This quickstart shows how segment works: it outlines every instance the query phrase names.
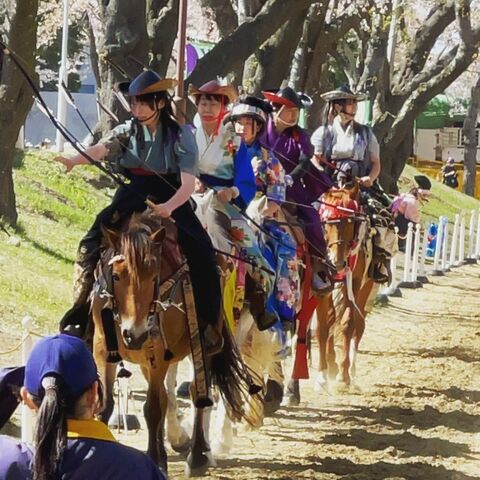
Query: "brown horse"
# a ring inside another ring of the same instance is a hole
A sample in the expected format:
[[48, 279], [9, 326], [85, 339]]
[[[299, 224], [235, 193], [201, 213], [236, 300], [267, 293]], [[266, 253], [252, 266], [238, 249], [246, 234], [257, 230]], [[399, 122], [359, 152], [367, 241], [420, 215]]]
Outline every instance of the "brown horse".
[[[356, 185], [336, 190], [331, 190], [324, 195], [320, 214], [325, 227], [325, 235], [330, 259], [337, 269], [337, 286], [331, 294], [320, 301], [317, 310], [317, 338], [319, 346], [319, 376], [316, 384], [321, 386], [338, 371], [337, 380], [348, 387], [355, 373], [355, 358], [365, 327], [365, 320], [367, 304], [375, 285], [372, 279], [368, 278], [367, 273], [371, 259], [371, 251], [368, 247], [367, 231], [369, 220], [359, 209], [359, 189]], [[339, 346], [340, 356], [337, 368], [334, 346]]]
[[[164, 445], [164, 423], [167, 407], [167, 397], [164, 382], [169, 365], [179, 361], [191, 353], [205, 362], [201, 340], [192, 318], [193, 299], [187, 269], [176, 247], [175, 228], [169, 221], [162, 222], [146, 213], [134, 214], [122, 231], [104, 232], [109, 249], [103, 255], [101, 266], [100, 286], [95, 292], [92, 304], [94, 324], [93, 351], [105, 387], [106, 407], [102, 415], [103, 420], [107, 421], [113, 409], [112, 391], [115, 373], [115, 364], [108, 361], [111, 339], [105, 327], [109, 311], [113, 320], [119, 355], [125, 360], [139, 365], [148, 383], [147, 399], [144, 411], [148, 428], [148, 453], [156, 463], [166, 471], [167, 457]], [[248, 388], [245, 370], [227, 329], [223, 327], [224, 347], [220, 353], [208, 358], [206, 372], [218, 387], [235, 420], [244, 416], [243, 405], [245, 392]], [[190, 453], [187, 459], [187, 474], [202, 475], [208, 467], [208, 446], [203, 433], [203, 409], [197, 408]], [[208, 405], [208, 378], [198, 374], [191, 392], [198, 407]], [[171, 446], [178, 451], [185, 451], [191, 443], [186, 438], [184, 444]]]

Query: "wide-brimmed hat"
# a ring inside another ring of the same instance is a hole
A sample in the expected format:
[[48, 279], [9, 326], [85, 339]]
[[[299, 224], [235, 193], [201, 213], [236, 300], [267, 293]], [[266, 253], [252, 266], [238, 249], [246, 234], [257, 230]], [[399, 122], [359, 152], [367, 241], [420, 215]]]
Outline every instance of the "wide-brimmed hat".
[[273, 111], [272, 106], [265, 100], [249, 95], [242, 98], [233, 106], [229, 115], [225, 118], [224, 123], [237, 120], [239, 117], [246, 116], [250, 117], [261, 123], [266, 123], [267, 118]]
[[321, 94], [320, 96], [323, 100], [327, 102], [331, 102], [337, 100], [352, 100], [361, 101], [366, 99], [368, 95], [361, 93], [354, 93], [348, 85], [343, 85], [338, 88], [334, 90]]
[[269, 89], [262, 92], [263, 96], [269, 101], [273, 104], [278, 104], [283, 105], [288, 108], [297, 108], [301, 109], [310, 107], [313, 103], [312, 98], [306, 94], [301, 92], [296, 92], [290, 87], [286, 87], [281, 89]]
[[228, 99], [229, 103], [233, 103], [238, 97], [238, 93], [235, 87], [231, 84], [225, 85], [221, 85], [218, 80], [211, 80], [198, 88], [193, 85], [189, 85], [188, 94], [191, 98], [192, 96], [194, 101], [196, 97], [202, 95], [219, 95], [224, 96]]
[[430, 179], [427, 176], [423, 175], [418, 175], [414, 176], [414, 179], [420, 189], [425, 190], [430, 190], [432, 186]]
[[176, 79], [170, 78], [163, 78], [158, 74], [151, 70], [145, 70], [136, 77], [130, 82], [123, 82], [118, 84], [118, 89], [123, 93], [129, 96], [137, 96], [166, 91], [174, 89], [178, 82]]

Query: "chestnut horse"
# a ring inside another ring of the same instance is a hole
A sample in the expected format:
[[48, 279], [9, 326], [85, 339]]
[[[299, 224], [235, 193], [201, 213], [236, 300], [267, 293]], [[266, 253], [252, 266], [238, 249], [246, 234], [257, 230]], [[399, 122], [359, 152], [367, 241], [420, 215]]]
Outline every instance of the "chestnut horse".
[[[161, 221], [145, 212], [131, 217], [124, 229], [114, 232], [103, 232], [109, 248], [102, 257], [100, 285], [94, 292], [92, 306], [94, 325], [93, 352], [105, 388], [106, 406], [101, 419], [107, 421], [113, 409], [112, 391], [115, 374], [115, 364], [107, 362], [109, 333], [104, 330], [105, 312], [113, 312], [114, 326], [119, 355], [124, 359], [139, 365], [148, 383], [145, 416], [148, 428], [148, 453], [156, 463], [166, 471], [167, 457], [164, 445], [164, 424], [167, 407], [167, 397], [164, 383], [169, 365], [179, 361], [191, 353], [193, 349], [200, 349], [200, 357], [205, 363], [205, 357], [195, 321], [192, 328], [191, 313], [194, 309], [188, 272], [176, 247], [175, 228], [170, 221]], [[208, 375], [218, 387], [234, 419], [244, 417], [243, 404], [245, 395], [248, 388], [245, 370], [225, 325], [223, 329], [224, 346], [221, 352], [208, 358], [204, 378], [199, 374], [193, 383], [192, 394], [198, 407], [208, 406]], [[204, 474], [208, 466], [209, 447], [203, 435], [203, 409], [197, 407], [190, 454], [187, 459], [187, 474]], [[181, 445], [172, 445], [176, 451], [186, 451], [191, 441], [186, 437]], [[198, 342], [191, 341], [191, 334]], [[204, 395], [201, 399], [202, 384]]]
[[[317, 379], [317, 386], [322, 386], [338, 371], [337, 380], [346, 387], [350, 387], [355, 371], [355, 360], [358, 347], [364, 332], [367, 304], [372, 295], [375, 283], [367, 274], [371, 259], [371, 251], [368, 247], [369, 238], [366, 232], [370, 221], [361, 211], [359, 205], [359, 189], [356, 185], [326, 192], [322, 198], [320, 213], [324, 225], [329, 257], [337, 270], [337, 286], [333, 292], [322, 300], [317, 307], [317, 338], [319, 346], [319, 375]], [[335, 364], [335, 347], [339, 347], [340, 357]]]

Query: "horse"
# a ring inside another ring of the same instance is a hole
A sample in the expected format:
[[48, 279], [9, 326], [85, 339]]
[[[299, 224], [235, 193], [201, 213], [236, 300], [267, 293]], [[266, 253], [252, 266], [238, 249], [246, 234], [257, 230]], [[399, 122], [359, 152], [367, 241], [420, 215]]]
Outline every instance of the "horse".
[[[176, 245], [176, 228], [171, 221], [152, 217], [148, 211], [140, 214], [133, 214], [124, 227], [117, 231], [103, 231], [107, 248], [104, 252], [99, 267], [99, 281], [92, 295], [93, 337], [93, 352], [105, 390], [105, 401], [101, 419], [107, 422], [113, 410], [113, 397], [112, 392], [116, 365], [110, 361], [112, 336], [107, 327], [110, 312], [113, 317], [114, 338], [120, 358], [139, 365], [148, 383], [147, 398], [144, 411], [148, 429], [148, 454], [162, 469], [167, 470], [167, 458], [164, 442], [164, 424], [167, 407], [167, 397], [164, 383], [168, 368], [191, 353], [207, 366], [196, 377], [191, 392], [196, 402], [195, 423], [186, 468], [187, 475], [203, 475], [209, 466], [208, 452], [209, 448], [203, 433], [203, 408], [211, 403], [208, 397], [208, 375], [218, 388], [234, 419], [244, 418], [243, 399], [248, 388], [245, 368], [233, 343], [227, 327], [223, 326], [224, 345], [221, 352], [205, 359], [202, 343], [198, 330], [187, 267]], [[181, 435], [181, 445], [171, 441], [174, 450], [183, 451], [189, 448], [190, 440]]]
[[[359, 204], [359, 188], [357, 184], [338, 189], [331, 190], [323, 195], [320, 213], [324, 225], [329, 257], [337, 270], [337, 282], [335, 290], [317, 306], [317, 325], [316, 336], [319, 347], [319, 374], [316, 381], [316, 386], [325, 388], [329, 379], [335, 375], [340, 386], [350, 389], [355, 373], [356, 354], [365, 329], [365, 318], [367, 314], [369, 300], [374, 292], [375, 282], [367, 275], [372, 257], [368, 242], [369, 219], [361, 211]], [[335, 350], [339, 352], [340, 359], [337, 366]]]

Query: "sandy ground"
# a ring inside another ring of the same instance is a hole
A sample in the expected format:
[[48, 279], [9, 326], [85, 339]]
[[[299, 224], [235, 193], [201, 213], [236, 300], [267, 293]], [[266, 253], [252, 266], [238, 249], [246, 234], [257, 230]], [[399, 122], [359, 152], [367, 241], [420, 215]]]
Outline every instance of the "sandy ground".
[[[357, 365], [357, 382], [363, 392], [353, 395], [332, 395], [314, 392], [312, 380], [301, 381], [302, 403], [297, 407], [282, 408], [256, 432], [239, 430], [232, 453], [217, 460], [219, 466], [208, 471], [211, 479], [383, 479], [468, 480], [480, 477], [480, 266], [474, 265], [453, 270], [446, 277], [430, 277], [430, 283], [417, 290], [402, 290], [403, 298], [391, 298], [388, 307], [376, 308], [369, 317]], [[184, 458], [170, 452], [169, 463], [170, 478], [184, 479]], [[119, 436], [120, 440], [142, 449], [146, 449], [146, 434], [143, 428], [139, 433]]]

